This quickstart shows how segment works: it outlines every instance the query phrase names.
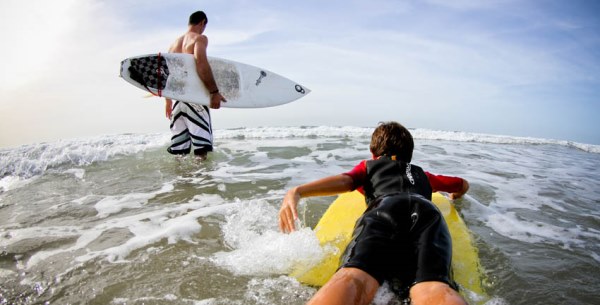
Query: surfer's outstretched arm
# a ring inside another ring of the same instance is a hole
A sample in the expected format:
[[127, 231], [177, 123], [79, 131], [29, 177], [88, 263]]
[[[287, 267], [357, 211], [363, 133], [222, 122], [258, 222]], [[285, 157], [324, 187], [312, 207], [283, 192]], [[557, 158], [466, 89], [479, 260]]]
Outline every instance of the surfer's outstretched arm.
[[350, 176], [342, 174], [324, 178], [295, 187], [288, 191], [282, 203], [279, 214], [279, 226], [281, 231], [288, 233], [295, 230], [295, 226], [294, 221], [298, 218], [297, 213], [297, 205], [301, 198], [316, 196], [329, 196], [347, 192], [353, 190], [354, 184], [353, 180]]

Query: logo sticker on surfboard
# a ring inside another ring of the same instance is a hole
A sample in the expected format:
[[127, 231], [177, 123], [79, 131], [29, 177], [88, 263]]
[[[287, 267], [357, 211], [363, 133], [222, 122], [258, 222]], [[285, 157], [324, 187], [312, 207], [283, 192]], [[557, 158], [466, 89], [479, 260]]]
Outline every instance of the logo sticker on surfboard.
[[295, 85], [295, 90], [300, 93], [303, 94], [307, 93], [306, 92], [303, 87], [299, 85]]
[[267, 73], [265, 71], [261, 71], [260, 74], [260, 75], [256, 82], [256, 86], [257, 86], [261, 83], [262, 79], [263, 78], [267, 76]]

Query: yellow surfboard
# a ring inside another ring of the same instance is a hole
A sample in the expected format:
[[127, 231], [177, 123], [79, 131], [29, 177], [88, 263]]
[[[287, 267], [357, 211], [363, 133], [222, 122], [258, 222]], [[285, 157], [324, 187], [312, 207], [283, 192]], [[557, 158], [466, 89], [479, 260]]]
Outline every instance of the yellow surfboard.
[[[317, 265], [310, 268], [297, 268], [290, 274], [304, 284], [320, 287], [325, 284], [338, 268], [340, 257], [350, 240], [356, 220], [362, 215], [366, 208], [364, 196], [357, 191], [341, 194], [330, 206], [314, 229], [322, 247], [330, 253]], [[433, 193], [433, 201], [442, 213], [448, 225], [451, 235], [453, 246], [452, 265], [455, 279], [462, 287], [480, 296], [485, 296], [482, 286], [482, 276], [479, 261], [478, 251], [474, 244], [469, 231], [464, 222], [452, 204], [441, 194]]]

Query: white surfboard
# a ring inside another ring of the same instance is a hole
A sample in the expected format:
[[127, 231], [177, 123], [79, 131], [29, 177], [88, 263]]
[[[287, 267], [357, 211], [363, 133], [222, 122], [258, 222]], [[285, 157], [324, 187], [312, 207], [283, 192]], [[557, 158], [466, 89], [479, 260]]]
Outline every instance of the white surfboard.
[[[220, 104], [222, 107], [243, 108], [258, 108], [275, 106], [291, 102], [308, 94], [311, 90], [286, 78], [265, 69], [229, 60], [213, 57], [207, 57], [220, 92], [228, 102]], [[150, 92], [155, 95], [170, 98], [176, 100], [204, 105], [209, 105], [210, 98], [208, 90], [204, 86], [197, 73], [195, 61], [192, 54], [171, 53], [141, 55], [122, 60], [120, 75], [126, 81], [139, 88]]]

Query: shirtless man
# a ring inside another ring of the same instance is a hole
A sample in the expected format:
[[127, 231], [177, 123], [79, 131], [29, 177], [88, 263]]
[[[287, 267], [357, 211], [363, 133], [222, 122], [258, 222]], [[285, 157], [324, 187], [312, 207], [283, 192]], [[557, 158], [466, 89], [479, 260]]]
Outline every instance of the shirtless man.
[[[194, 155], [201, 160], [206, 159], [207, 153], [213, 150], [213, 140], [210, 113], [208, 107], [190, 103], [176, 101], [166, 98], [166, 117], [171, 120], [170, 128], [172, 133], [171, 144], [167, 152], [176, 155], [190, 154], [192, 143], [194, 147]], [[219, 109], [222, 102], [227, 102], [219, 91], [206, 55], [208, 39], [203, 33], [207, 24], [207, 16], [203, 11], [198, 11], [189, 16], [188, 30], [185, 34], [176, 39], [169, 49], [169, 53], [182, 53], [193, 54], [196, 62], [196, 66], [199, 77], [210, 93], [210, 108]]]

